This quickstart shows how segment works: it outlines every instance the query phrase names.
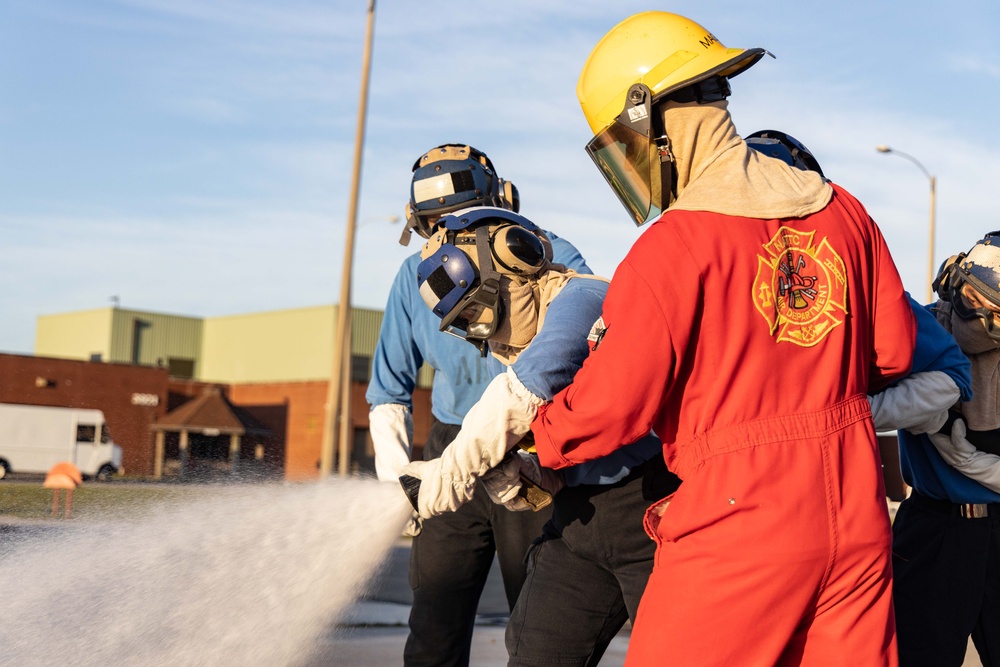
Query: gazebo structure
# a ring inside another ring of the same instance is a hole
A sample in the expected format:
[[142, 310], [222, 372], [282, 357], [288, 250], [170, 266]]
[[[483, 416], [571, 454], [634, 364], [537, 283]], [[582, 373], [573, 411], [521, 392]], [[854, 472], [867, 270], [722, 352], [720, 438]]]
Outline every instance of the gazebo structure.
[[190, 445], [192, 436], [215, 438], [229, 436], [228, 450], [229, 474], [236, 474], [239, 467], [241, 445], [243, 438], [252, 437], [259, 440], [254, 458], [263, 459], [263, 441], [271, 436], [272, 432], [244, 410], [230, 403], [218, 386], [209, 386], [198, 396], [165, 415], [149, 427], [155, 434], [155, 448], [154, 477], [158, 479], [163, 477], [167, 433], [179, 433], [179, 475], [182, 479], [188, 471], [191, 454]]

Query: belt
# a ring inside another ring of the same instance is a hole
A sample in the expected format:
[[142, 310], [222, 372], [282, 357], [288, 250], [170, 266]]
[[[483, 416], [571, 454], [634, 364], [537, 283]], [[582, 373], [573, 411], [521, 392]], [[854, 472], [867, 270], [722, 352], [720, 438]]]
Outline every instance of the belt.
[[974, 519], [987, 518], [991, 515], [1000, 516], [1000, 503], [953, 503], [949, 501], [936, 499], [920, 494], [914, 490], [910, 495], [913, 501], [925, 507], [944, 513], [953, 514], [966, 519]]

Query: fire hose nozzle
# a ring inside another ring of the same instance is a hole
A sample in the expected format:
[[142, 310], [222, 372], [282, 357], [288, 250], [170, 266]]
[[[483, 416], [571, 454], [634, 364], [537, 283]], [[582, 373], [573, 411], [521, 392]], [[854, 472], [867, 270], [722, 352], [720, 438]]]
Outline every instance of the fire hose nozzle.
[[418, 498], [421, 481], [419, 478], [408, 475], [403, 475], [399, 477], [399, 481], [407, 498], [416, 512], [418, 509]]

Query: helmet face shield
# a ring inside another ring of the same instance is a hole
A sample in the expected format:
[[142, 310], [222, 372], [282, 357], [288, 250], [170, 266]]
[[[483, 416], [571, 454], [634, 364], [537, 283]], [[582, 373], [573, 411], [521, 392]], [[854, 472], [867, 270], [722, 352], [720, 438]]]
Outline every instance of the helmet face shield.
[[655, 144], [646, 136], [623, 125], [617, 119], [594, 137], [586, 146], [587, 152], [638, 227], [658, 217], [661, 212], [661, 203], [658, 196], [655, 202], [652, 184], [661, 182], [661, 165]]
[[454, 245], [445, 243], [419, 264], [417, 272], [418, 288], [422, 299], [441, 320], [440, 330], [467, 340], [487, 340], [496, 330], [500, 317], [499, 285], [497, 280], [480, 281], [479, 272], [467, 254]]
[[496, 330], [500, 319], [500, 308], [499, 291], [496, 286], [480, 285], [469, 293], [450, 314], [443, 318], [440, 330], [444, 332], [467, 340], [484, 341], [490, 338]]

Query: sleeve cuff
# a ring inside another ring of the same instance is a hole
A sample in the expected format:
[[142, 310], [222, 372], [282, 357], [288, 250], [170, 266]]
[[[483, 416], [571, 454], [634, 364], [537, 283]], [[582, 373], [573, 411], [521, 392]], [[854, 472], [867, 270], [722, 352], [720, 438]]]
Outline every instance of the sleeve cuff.
[[543, 420], [550, 404], [546, 404], [538, 407], [538, 412], [532, 423], [531, 428], [535, 443], [535, 451], [538, 456], [540, 464], [546, 468], [557, 469], [568, 467], [576, 464], [565, 458], [548, 436]]

